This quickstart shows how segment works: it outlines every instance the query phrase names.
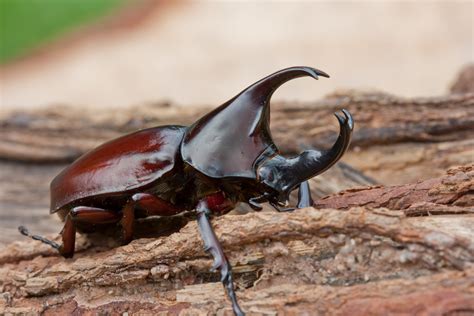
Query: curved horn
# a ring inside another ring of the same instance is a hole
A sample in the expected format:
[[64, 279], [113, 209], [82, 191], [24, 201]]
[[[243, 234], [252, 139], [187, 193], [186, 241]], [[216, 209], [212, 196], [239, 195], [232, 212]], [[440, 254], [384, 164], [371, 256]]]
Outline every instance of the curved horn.
[[329, 75], [322, 71], [314, 68], [301, 66], [302, 67], [292, 67], [281, 70], [270, 75], [258, 81], [242, 91], [241, 95], [245, 95], [246, 97], [250, 97], [255, 101], [257, 106], [264, 106], [269, 103], [271, 97], [275, 90], [287, 81], [300, 77], [309, 76], [317, 80], [319, 76], [321, 76], [329, 78]]
[[350, 145], [351, 137], [354, 126], [354, 122], [350, 113], [346, 110], [342, 110], [344, 117], [336, 113], [335, 115], [339, 122], [340, 126], [340, 132], [337, 140], [331, 149], [322, 151], [318, 150], [306, 150], [296, 157], [288, 159], [282, 156], [278, 155], [264, 162], [259, 170], [259, 175], [263, 182], [278, 191], [283, 193], [284, 199], [297, 185], [325, 171], [335, 164], [343, 155]]
[[354, 126], [354, 121], [351, 115], [347, 110], [343, 109], [342, 111], [344, 115], [344, 117], [337, 113], [334, 114], [338, 120], [340, 127], [340, 132], [337, 140], [331, 149], [324, 151], [320, 152], [320, 157], [314, 159], [312, 164], [311, 177], [313, 177], [325, 171], [331, 167], [341, 158], [348, 148], [350, 144], [352, 133]]

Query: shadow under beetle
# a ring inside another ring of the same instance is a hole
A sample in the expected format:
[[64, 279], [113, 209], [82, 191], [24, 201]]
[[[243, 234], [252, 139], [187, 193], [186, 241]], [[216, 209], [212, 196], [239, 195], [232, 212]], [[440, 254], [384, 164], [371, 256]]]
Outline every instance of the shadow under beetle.
[[337, 140], [330, 150], [306, 150], [296, 157], [288, 158], [282, 157], [272, 139], [269, 127], [270, 119], [270, 99], [275, 90], [284, 83], [297, 77], [310, 76], [316, 79], [320, 76], [329, 77], [325, 72], [309, 67], [291, 67], [277, 72], [255, 83], [230, 100], [204, 116], [188, 127], [175, 125], [162, 126], [142, 130], [110, 141], [85, 154], [61, 172], [51, 183], [51, 213], [57, 213], [65, 223], [62, 232], [62, 245], [37, 235], [30, 235], [26, 228], [19, 226], [21, 233], [43, 242], [57, 249], [62, 256], [69, 258], [74, 254], [76, 229], [82, 231], [99, 230], [102, 224], [121, 224], [124, 244], [132, 240], [134, 219], [155, 215], [170, 216], [189, 210], [195, 210], [199, 228], [206, 249], [214, 258], [213, 269], [219, 269], [222, 281], [232, 304], [235, 315], [245, 315], [237, 303], [233, 282], [231, 267], [212, 228], [210, 216], [226, 214], [239, 202], [247, 202], [255, 211], [262, 210], [260, 203], [267, 202], [279, 211], [292, 211], [287, 206], [290, 192], [299, 187], [298, 208], [313, 205], [307, 180], [325, 171], [337, 162], [348, 148], [354, 123], [349, 111], [342, 110], [343, 115], [335, 113], [340, 125], [340, 132]]

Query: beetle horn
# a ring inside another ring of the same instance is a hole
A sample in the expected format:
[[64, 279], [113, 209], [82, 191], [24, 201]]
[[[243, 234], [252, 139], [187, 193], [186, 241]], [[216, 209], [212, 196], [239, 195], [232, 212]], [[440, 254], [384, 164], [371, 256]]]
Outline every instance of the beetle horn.
[[251, 97], [257, 106], [264, 106], [268, 104], [272, 95], [276, 89], [286, 82], [293, 79], [306, 76], [310, 76], [317, 80], [320, 75], [329, 79], [329, 75], [322, 71], [311, 67], [305, 67], [292, 67], [281, 70], [270, 75], [258, 81], [242, 91], [240, 95], [244, 95]]
[[260, 115], [256, 115], [253, 123], [249, 131], [249, 136], [253, 135], [261, 129], [264, 129], [266, 134], [270, 135], [269, 124], [270, 126], [270, 108], [269, 106], [270, 100], [274, 92], [283, 84], [290, 80], [305, 76], [309, 76], [317, 80], [321, 76], [329, 78], [328, 74], [320, 70], [310, 67], [298, 66], [296, 67], [290, 67], [274, 73], [258, 81], [242, 91], [236, 98], [237, 99], [241, 98], [247, 106], [245, 107], [254, 108], [255, 113], [260, 113]]
[[277, 155], [263, 162], [259, 169], [259, 176], [262, 182], [270, 186], [281, 194], [280, 200], [286, 200], [290, 192], [301, 183], [325, 171], [335, 164], [343, 155], [349, 146], [354, 125], [353, 119], [350, 113], [346, 110], [342, 110], [344, 116], [334, 113], [340, 125], [340, 132], [337, 140], [330, 150], [306, 150], [299, 155], [293, 158], [286, 158], [280, 155]]
[[192, 125], [188, 129], [181, 145], [181, 153], [184, 161], [209, 177], [245, 177], [254, 179], [256, 175], [254, 169], [255, 161], [266, 151], [276, 149], [271, 134], [269, 126], [270, 122], [270, 109], [269, 105], [270, 99], [275, 90], [284, 83], [292, 79], [305, 76], [309, 76], [316, 79], [320, 76], [329, 77], [325, 72], [309, 67], [291, 67], [276, 72], [251, 85], [234, 97], [198, 120]]
[[[309, 150], [302, 152], [296, 159], [301, 163], [295, 163], [295, 167], [299, 170], [295, 174], [299, 182], [302, 182], [319, 174], [325, 171], [335, 164], [343, 155], [349, 147], [354, 126], [354, 122], [352, 116], [347, 110], [343, 109], [342, 111], [345, 116], [335, 113], [335, 114], [340, 126], [340, 132], [337, 140], [331, 149], [322, 151], [318, 150]], [[300, 168], [298, 168], [299, 164]]]

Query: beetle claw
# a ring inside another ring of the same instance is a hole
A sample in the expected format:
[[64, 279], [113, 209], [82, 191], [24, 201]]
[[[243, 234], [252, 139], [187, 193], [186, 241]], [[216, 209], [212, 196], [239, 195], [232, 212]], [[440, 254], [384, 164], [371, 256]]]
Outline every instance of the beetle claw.
[[261, 211], [263, 208], [260, 203], [261, 202], [265, 201], [267, 197], [265, 195], [261, 195], [263, 196], [260, 196], [252, 198], [249, 199], [248, 203], [254, 211]]
[[289, 207], [282, 207], [275, 203], [270, 202], [272, 203], [269, 204], [279, 212], [291, 212], [295, 210], [295, 208]]
[[249, 204], [254, 211], [260, 211], [264, 208], [260, 204], [254, 201], [250, 200], [249, 199]]

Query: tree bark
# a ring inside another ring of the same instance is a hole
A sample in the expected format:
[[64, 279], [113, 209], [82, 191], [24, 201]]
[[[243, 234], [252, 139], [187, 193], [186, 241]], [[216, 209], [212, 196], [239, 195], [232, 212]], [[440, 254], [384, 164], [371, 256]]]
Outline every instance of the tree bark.
[[[294, 154], [309, 147], [329, 147], [335, 140], [338, 130], [337, 122], [331, 114], [345, 107], [353, 114], [356, 124], [351, 151], [343, 160], [381, 184], [400, 184], [440, 176], [448, 168], [470, 162], [474, 151], [474, 93], [456, 94], [441, 97], [406, 99], [383, 93], [365, 93], [353, 91], [346, 91], [332, 94], [322, 101], [304, 104], [276, 103], [272, 107], [272, 133], [277, 144], [284, 154]], [[190, 124], [198, 117], [207, 112], [209, 108], [180, 108], [164, 102], [119, 110], [104, 110], [62, 107], [50, 108], [32, 113], [19, 112], [8, 115], [0, 122], [0, 158], [33, 163], [59, 163], [70, 162], [86, 151], [112, 138], [141, 128], [169, 124]], [[405, 172], [399, 172], [403, 167]]]
[[[474, 94], [457, 94], [433, 98], [405, 99], [382, 93], [363, 93], [350, 91], [336, 93], [321, 101], [307, 104], [275, 103], [272, 110], [272, 131], [277, 144], [285, 154], [294, 154], [308, 147], [327, 147], [334, 141], [338, 127], [332, 113], [342, 108], [348, 108], [354, 115], [356, 122], [353, 146], [343, 158], [343, 162], [325, 173], [311, 180], [312, 192], [317, 198], [353, 187], [380, 184], [388, 185], [408, 183], [441, 176], [449, 168], [471, 162], [474, 155], [474, 132], [469, 127], [473, 125], [474, 109]], [[181, 108], [165, 103], [161, 103], [113, 111], [56, 107], [33, 112], [18, 112], [2, 117], [0, 124], [0, 207], [19, 216], [1, 215], [0, 227], [5, 233], [0, 239], [0, 245], [17, 239], [16, 227], [20, 224], [28, 225], [39, 234], [58, 232], [61, 227], [60, 223], [51, 219], [46, 210], [49, 205], [49, 182], [71, 161], [86, 151], [110, 139], [139, 128], [165, 124], [188, 124], [209, 109]], [[21, 214], [23, 221], [19, 223], [18, 218]]]
[[383, 207], [391, 209], [403, 210], [406, 216], [438, 215], [447, 214], [474, 214], [474, 166], [472, 164], [448, 170], [445, 176], [418, 182], [413, 184], [402, 185], [390, 187], [371, 187], [350, 189], [345, 191], [340, 192], [336, 195], [328, 196], [314, 202], [315, 207], [320, 208], [324, 208], [347, 209], [351, 207], [360, 206], [375, 208], [379, 208]]
[[[386, 188], [377, 187], [356, 191], [350, 191], [316, 202], [317, 207], [352, 207], [346, 210], [308, 208], [289, 213], [262, 212], [243, 215], [228, 215], [215, 219], [214, 224], [217, 233], [233, 266], [241, 306], [252, 314], [299, 314], [304, 311], [319, 313], [364, 315], [390, 310], [407, 313], [446, 314], [457, 312], [474, 313], [474, 217], [472, 213], [473, 166], [466, 166], [451, 170], [444, 177], [419, 183]], [[0, 252], [0, 273], [3, 313], [31, 313], [62, 314], [66, 313], [163, 312], [183, 315], [232, 313], [216, 274], [208, 271], [211, 261], [205, 253], [195, 222], [191, 221], [178, 231], [168, 236], [140, 238], [125, 246], [118, 246], [103, 238], [80, 236], [79, 251], [74, 259], [65, 260], [47, 247], [34, 241], [15, 242]], [[429, 203], [431, 216], [411, 217], [410, 208], [414, 203]], [[445, 215], [444, 207], [454, 205], [459, 209], [456, 216]], [[181, 226], [184, 221], [175, 219]]]
[[[459, 83], [450, 96], [407, 99], [383, 93], [345, 91], [332, 94], [322, 101], [304, 104], [276, 103], [272, 105], [272, 132], [277, 144], [284, 154], [291, 155], [309, 147], [329, 147], [337, 137], [338, 127], [333, 112], [346, 108], [353, 114], [356, 124], [352, 146], [341, 163], [311, 181], [312, 192], [316, 196], [314, 207], [280, 214], [268, 208], [258, 213], [236, 214], [245, 207], [212, 221], [233, 268], [238, 296], [243, 309], [251, 315], [291, 315], [312, 314], [351, 315], [410, 314], [439, 315], [474, 314], [474, 153], [474, 94], [461, 90], [467, 85]], [[137, 221], [136, 239], [126, 246], [120, 246], [116, 229], [103, 234], [78, 235], [74, 259], [64, 259], [46, 245], [20, 237], [16, 227], [23, 223], [36, 233], [48, 234], [55, 240], [62, 224], [48, 214], [48, 185], [52, 178], [70, 162], [86, 151], [109, 139], [140, 128], [168, 124], [189, 124], [210, 108], [180, 108], [163, 102], [117, 111], [53, 107], [38, 111], [12, 113], [0, 118], [0, 288], [0, 315], [20, 314], [71, 315], [89, 314], [231, 315], [231, 308], [217, 274], [209, 271], [212, 261], [205, 251], [196, 224], [190, 214], [164, 218], [153, 218]], [[463, 75], [463, 83], [471, 77]]]

